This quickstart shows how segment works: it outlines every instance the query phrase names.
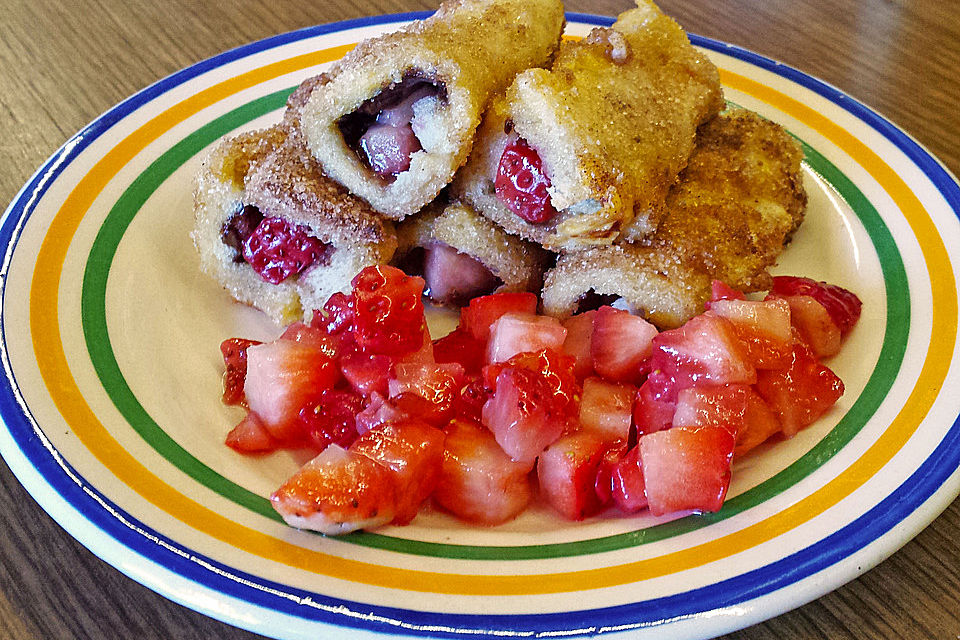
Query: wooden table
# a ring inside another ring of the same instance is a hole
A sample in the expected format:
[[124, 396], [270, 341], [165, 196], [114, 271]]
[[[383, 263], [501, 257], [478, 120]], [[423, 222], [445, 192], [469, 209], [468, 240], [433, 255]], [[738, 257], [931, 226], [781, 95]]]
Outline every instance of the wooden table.
[[[235, 46], [297, 28], [367, 15], [435, 8], [423, 0], [230, 0], [148, 2], [144, 0], [1, 0], [0, 37], [0, 202], [9, 202], [29, 176], [68, 137], [123, 98], [174, 71]], [[960, 173], [960, 19], [955, 2], [932, 0], [860, 0], [843, 3], [815, 0], [769, 3], [764, 0], [662, 0], [662, 7], [692, 32], [734, 43], [780, 60], [835, 85], [889, 117], [937, 155], [955, 173]], [[84, 638], [135, 638], [139, 640], [203, 638], [237, 639], [255, 637], [168, 601], [120, 574], [79, 545], [36, 505], [4, 465], [0, 464], [0, 637], [21, 640]], [[850, 584], [796, 610], [728, 637], [740, 639], [805, 638], [960, 638], [960, 500], [956, 502], [927, 529], [888, 560]], [[629, 7], [627, 0], [569, 1], [567, 10], [614, 15]]]

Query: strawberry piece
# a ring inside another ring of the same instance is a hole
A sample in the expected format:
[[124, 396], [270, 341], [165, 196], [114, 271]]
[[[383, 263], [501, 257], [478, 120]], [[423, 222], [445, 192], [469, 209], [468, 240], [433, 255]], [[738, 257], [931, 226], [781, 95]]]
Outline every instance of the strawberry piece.
[[389, 468], [366, 456], [332, 444], [303, 466], [270, 496], [271, 504], [288, 525], [298, 528], [315, 530], [328, 535], [339, 535], [363, 528], [368, 529], [383, 525], [393, 520], [396, 511], [397, 495], [393, 474]]
[[581, 388], [573, 372], [574, 362], [570, 357], [552, 350], [547, 349], [536, 352], [526, 352], [515, 355], [506, 362], [492, 364], [484, 367], [482, 374], [485, 387], [496, 392], [498, 375], [505, 369], [524, 369], [536, 374], [552, 402], [552, 409], [559, 415], [573, 416], [577, 414], [577, 405], [581, 392]]
[[301, 273], [316, 262], [328, 259], [329, 246], [309, 234], [305, 227], [292, 225], [282, 218], [272, 217], [263, 219], [252, 233], [244, 241], [242, 254], [244, 259], [263, 280], [272, 284], [279, 284], [291, 276]]
[[811, 350], [802, 341], [794, 344], [792, 361], [786, 369], [760, 371], [755, 388], [759, 394], [763, 398], [779, 419], [784, 435], [789, 438], [813, 422], [829, 409], [843, 395], [844, 387], [842, 381], [827, 367], [818, 361]]
[[610, 473], [610, 490], [612, 502], [621, 510], [627, 513], [634, 513], [648, 506], [648, 502], [639, 446], [635, 446], [616, 462]]
[[436, 502], [445, 509], [465, 520], [491, 525], [505, 522], [513, 518], [525, 509], [533, 494], [528, 475], [533, 464], [513, 461], [502, 450], [491, 433], [476, 423], [455, 418], [446, 426], [442, 469], [439, 481], [433, 495]]
[[424, 419], [434, 425], [441, 426], [453, 416], [453, 405], [458, 396], [463, 376], [462, 368], [456, 364], [398, 363], [394, 368], [394, 375], [390, 379], [388, 385], [390, 399], [400, 409], [413, 415], [422, 415]]
[[567, 332], [556, 318], [523, 313], [509, 313], [502, 316], [492, 325], [487, 350], [487, 362], [494, 363], [506, 361], [518, 353], [537, 352], [546, 349], [561, 351]]
[[276, 449], [279, 445], [270, 435], [256, 414], [248, 413], [227, 435], [225, 443], [236, 451], [243, 453], [259, 453], [268, 452]]
[[443, 460], [445, 433], [418, 420], [387, 423], [367, 432], [353, 443], [350, 450], [373, 459], [391, 471], [396, 492], [396, 507], [393, 524], [407, 525], [416, 515], [421, 505], [434, 492], [440, 476]]
[[736, 290], [719, 280], [713, 280], [711, 284], [711, 298], [706, 307], [708, 310], [712, 308], [712, 303], [721, 300], [741, 300], [745, 299], [743, 292]]
[[250, 410], [255, 413], [273, 437], [283, 443], [292, 443], [304, 439], [299, 413], [303, 407], [316, 405], [325, 390], [333, 388], [340, 375], [335, 361], [322, 351], [306, 343], [287, 340], [277, 340], [273, 342], [247, 347], [247, 371], [244, 390]]
[[747, 396], [754, 393], [748, 385], [731, 384], [727, 385], [706, 385], [680, 390], [677, 395], [677, 402], [672, 427], [683, 427], [722, 426], [736, 437], [743, 422], [747, 407]]
[[737, 433], [734, 454], [735, 458], [742, 456], [781, 430], [780, 422], [769, 406], [756, 392], [751, 389], [747, 396], [743, 422]]
[[358, 434], [362, 435], [371, 430], [385, 423], [408, 419], [414, 416], [399, 408], [378, 392], [373, 392], [370, 396], [365, 407], [356, 415], [356, 427]]
[[378, 354], [370, 354], [359, 351], [345, 353], [340, 360], [340, 369], [344, 377], [354, 390], [366, 398], [375, 392], [386, 395], [388, 391], [388, 380], [395, 360], [389, 356]]
[[788, 296], [782, 298], [790, 307], [792, 326], [796, 329], [800, 339], [809, 346], [817, 358], [824, 358], [834, 355], [839, 352], [842, 341], [841, 330], [830, 315], [825, 307], [813, 297], [804, 295]]
[[332, 443], [346, 448], [357, 438], [356, 416], [363, 408], [363, 399], [359, 395], [346, 391], [329, 389], [324, 391], [315, 405], [303, 407], [299, 415], [305, 432], [313, 445], [322, 450]]
[[366, 267], [352, 280], [354, 304], [354, 336], [360, 349], [370, 353], [400, 356], [415, 352], [423, 346], [425, 321], [422, 297], [424, 282], [421, 278], [408, 276], [398, 269], [384, 265]]
[[482, 262], [443, 243], [436, 243], [426, 248], [423, 264], [423, 276], [426, 284], [425, 295], [436, 304], [462, 307], [475, 297], [488, 294], [502, 283]]
[[567, 519], [581, 520], [600, 511], [602, 505], [595, 488], [598, 469], [606, 451], [606, 445], [603, 439], [596, 434], [582, 431], [562, 437], [549, 446], [540, 456], [537, 465], [540, 493], [552, 507]]
[[862, 304], [858, 297], [847, 289], [824, 282], [818, 282], [809, 278], [790, 276], [775, 276], [773, 280], [772, 294], [786, 296], [803, 295], [813, 297], [825, 307], [830, 316], [844, 335], [851, 330], [860, 317]]
[[746, 358], [758, 369], [780, 368], [788, 364], [792, 350], [793, 336], [791, 325], [791, 307], [783, 300], [769, 298], [763, 301], [739, 300], [719, 300], [711, 303], [711, 313], [725, 318], [730, 321], [744, 348]]
[[454, 415], [457, 417], [480, 423], [482, 418], [482, 407], [489, 398], [481, 376], [472, 376], [466, 382], [454, 402], [453, 409]]
[[660, 370], [675, 381], [678, 389], [705, 383], [723, 384], [730, 383], [740, 383], [751, 384], [756, 381], [756, 370], [744, 353], [744, 349], [731, 323], [727, 320], [710, 312], [695, 317], [679, 328], [659, 333], [653, 340], [654, 351], [651, 357], [651, 370]]
[[596, 434], [605, 442], [610, 443], [618, 441], [627, 442], [631, 425], [634, 400], [637, 394], [637, 388], [631, 385], [611, 383], [595, 377], [584, 379], [579, 414], [579, 421], [582, 429]]
[[639, 382], [642, 364], [652, 351], [652, 341], [658, 332], [654, 326], [642, 318], [625, 311], [608, 306], [603, 306], [598, 309], [594, 318], [590, 349], [593, 368], [603, 377], [616, 382]]
[[346, 332], [352, 332], [355, 314], [354, 309], [355, 304], [353, 296], [337, 292], [329, 297], [321, 313], [315, 311], [311, 320], [311, 324], [326, 331], [329, 335], [336, 335]]
[[645, 435], [638, 442], [646, 495], [650, 512], [656, 516], [681, 511], [713, 512], [719, 510], [723, 503], [730, 481], [730, 468], [735, 442], [734, 436], [724, 427], [713, 426], [696, 428], [680, 427]]
[[544, 223], [554, 218], [558, 213], [551, 203], [548, 189], [551, 185], [550, 180], [543, 168], [540, 155], [522, 139], [518, 138], [506, 145], [499, 162], [494, 183], [495, 191], [498, 200], [514, 213], [526, 221], [535, 224]]
[[324, 329], [298, 322], [294, 322], [282, 333], [279, 339], [303, 343], [323, 353], [332, 359], [337, 359], [350, 350], [353, 342], [344, 336], [331, 336]]
[[223, 389], [222, 400], [224, 404], [246, 406], [246, 401], [243, 389], [247, 370], [247, 347], [261, 343], [260, 341], [238, 338], [231, 338], [221, 342], [220, 349], [224, 360], [225, 368], [223, 376]]
[[514, 460], [531, 464], [545, 448], [560, 437], [564, 428], [564, 421], [557, 414], [553, 392], [541, 374], [522, 368], [507, 368], [500, 372], [496, 379], [496, 388], [493, 395], [484, 405], [482, 411], [482, 424], [489, 429], [504, 452]]
[[511, 312], [531, 314], [536, 312], [538, 302], [536, 294], [526, 292], [512, 292], [508, 293], [497, 293], [472, 299], [468, 306], [461, 309], [460, 327], [472, 334], [474, 338], [484, 344], [488, 341], [491, 327], [501, 316]]
[[479, 373], [485, 362], [485, 350], [484, 343], [476, 339], [471, 333], [461, 326], [433, 343], [434, 358], [437, 363], [459, 363], [467, 373]]
[[575, 366], [574, 371], [578, 379], [584, 379], [594, 373], [591, 351], [591, 340], [593, 332], [593, 324], [596, 314], [596, 310], [592, 310], [569, 317], [562, 323], [567, 332], [562, 348], [562, 352], [575, 358]]
[[639, 389], [633, 407], [633, 422], [636, 427], [638, 435], [659, 431], [672, 426], [677, 402], [677, 384], [672, 378], [658, 370], [651, 373]]

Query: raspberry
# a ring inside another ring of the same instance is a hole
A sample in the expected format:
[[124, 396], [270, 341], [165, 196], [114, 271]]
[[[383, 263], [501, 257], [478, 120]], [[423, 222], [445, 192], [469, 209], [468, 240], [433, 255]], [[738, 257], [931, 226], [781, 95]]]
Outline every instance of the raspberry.
[[536, 151], [529, 147], [525, 141], [519, 138], [507, 145], [500, 159], [495, 180], [495, 191], [498, 199], [513, 212], [526, 221], [535, 224], [544, 223], [555, 217], [558, 213], [551, 203], [547, 189], [551, 183], [542, 166], [542, 162]]
[[243, 243], [243, 258], [265, 281], [274, 284], [279, 284], [291, 276], [301, 273], [316, 262], [327, 258], [329, 247], [318, 239], [309, 235], [304, 227], [291, 225], [280, 217], [264, 218]]

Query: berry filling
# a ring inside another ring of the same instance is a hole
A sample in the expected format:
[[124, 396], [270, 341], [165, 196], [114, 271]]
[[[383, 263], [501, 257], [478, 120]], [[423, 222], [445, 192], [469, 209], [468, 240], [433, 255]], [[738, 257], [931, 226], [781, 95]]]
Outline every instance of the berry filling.
[[540, 224], [552, 220], [558, 213], [552, 204], [547, 189], [552, 185], [544, 169], [539, 154], [521, 138], [517, 138], [506, 146], [500, 159], [494, 183], [495, 192], [498, 200], [519, 217], [533, 224]]
[[278, 284], [294, 275], [298, 275], [315, 264], [328, 265], [333, 247], [310, 235], [305, 227], [292, 225], [280, 217], [262, 218], [256, 227], [243, 239], [241, 253], [243, 261], [247, 262], [263, 280], [272, 284]]
[[436, 242], [427, 247], [418, 247], [408, 253], [402, 260], [399, 266], [406, 273], [423, 276], [425, 283], [424, 293], [434, 304], [459, 307], [466, 306], [471, 299], [491, 293], [504, 283], [478, 260], [444, 243]]
[[365, 102], [355, 111], [341, 118], [337, 124], [348, 147], [352, 149], [364, 164], [382, 178], [391, 179], [410, 168], [411, 156], [422, 148], [413, 126], [417, 102], [430, 99], [446, 100], [446, 92], [443, 84], [411, 73], [400, 82], [392, 84]]
[[221, 239], [224, 244], [234, 249], [236, 253], [233, 258], [233, 262], [240, 263], [245, 262], [242, 253], [244, 243], [263, 220], [263, 215], [257, 207], [249, 204], [245, 205], [241, 204], [224, 224], [221, 229]]

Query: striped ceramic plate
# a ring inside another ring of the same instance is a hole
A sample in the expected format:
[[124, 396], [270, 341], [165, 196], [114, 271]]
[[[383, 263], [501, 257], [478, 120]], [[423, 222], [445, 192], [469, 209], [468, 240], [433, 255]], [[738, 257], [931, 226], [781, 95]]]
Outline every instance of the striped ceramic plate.
[[[911, 139], [872, 111], [813, 78], [738, 48], [702, 38], [694, 39], [718, 64], [728, 100], [781, 123], [805, 145], [809, 214], [778, 270], [842, 284], [864, 299], [863, 318], [831, 365], [846, 383], [847, 393], [832, 412], [790, 441], [765, 446], [736, 464], [729, 498], [720, 513], [669, 520], [643, 516], [565, 522], [534, 509], [508, 525], [489, 529], [466, 526], [441, 513], [425, 511], [411, 525], [332, 539], [284, 527], [265, 497], [298, 465], [291, 454], [242, 458], [223, 445], [223, 436], [240, 416], [220, 403], [219, 341], [235, 335], [267, 339], [277, 333], [258, 313], [231, 303], [215, 284], [201, 276], [188, 234], [192, 224], [191, 179], [205, 150], [225, 134], [274, 122], [290, 90], [363, 39], [418, 16], [401, 15], [319, 27], [254, 43], [181, 71], [123, 102], [75, 136], [40, 169], [5, 213], [0, 230], [3, 248], [2, 357], [7, 384], [0, 391], [0, 450], [13, 471], [47, 511], [82, 543], [132, 578], [173, 599], [236, 625], [279, 638], [364, 637], [382, 634], [447, 637], [621, 634], [642, 637], [669, 629], [672, 637], [704, 637], [747, 625], [819, 596], [878, 562], [910, 539], [948, 504], [960, 489], [960, 400], [936, 392], [958, 385], [957, 319], [960, 189], [946, 170]], [[610, 19], [570, 14], [568, 31], [578, 36]]]

